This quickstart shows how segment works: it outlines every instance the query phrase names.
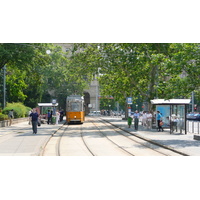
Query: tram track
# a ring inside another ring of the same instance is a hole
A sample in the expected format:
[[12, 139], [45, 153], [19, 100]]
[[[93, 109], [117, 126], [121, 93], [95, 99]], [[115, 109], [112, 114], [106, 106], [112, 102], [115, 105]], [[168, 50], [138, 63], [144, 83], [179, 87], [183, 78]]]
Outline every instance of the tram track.
[[56, 156], [61, 156], [61, 152], [60, 148], [61, 144], [61, 139], [62, 141], [63, 136], [68, 128], [69, 125], [67, 125], [67, 126], [59, 136], [58, 140], [56, 144]]
[[80, 130], [82, 140], [84, 144], [88, 150], [91, 154], [92, 156], [96, 156], [91, 150], [88, 145], [84, 138], [82, 128], [82, 124]]
[[[152, 140], [150, 140], [146, 138], [140, 136], [130, 132], [114, 124], [113, 124], [110, 122], [104, 119], [100, 119], [102, 120], [98, 120], [103, 123], [104, 122], [105, 122], [116, 128], [129, 134], [137, 138], [153, 145], [155, 145], [164, 149], [172, 152], [182, 156], [190, 156], [187, 154], [177, 150], [161, 144], [156, 142]], [[158, 152], [166, 156], [168, 156], [170, 155], [162, 152], [161, 152], [158, 150], [153, 149], [153, 150]], [[134, 140], [134, 139], [128, 137], [129, 139], [139, 143], [139, 142]], [[140, 144], [149, 148], [150, 148], [149, 146], [142, 144]], [[114, 130], [120, 133], [121, 135], [120, 131]], [[123, 136], [127, 137], [126, 135]]]
[[[141, 142], [138, 141], [134, 139], [129, 137], [129, 136], [123, 134], [121, 131], [125, 131], [121, 129], [120, 130], [120, 131], [116, 129], [120, 129], [118, 127], [117, 128], [115, 127], [111, 124], [110, 125], [115, 128], [113, 128], [114, 130], [114, 131], [125, 137], [134, 142], [145, 147], [146, 148], [148, 148], [156, 152], [157, 152], [162, 155], [167, 156], [169, 155], [160, 151], [150, 147], [150, 146], [146, 144], [146, 145]], [[104, 121], [100, 121], [100, 122], [106, 124], [104, 125], [108, 126]], [[147, 140], [146, 142], [148, 142]]]
[[[83, 126], [86, 124], [67, 126], [61, 126], [56, 132], [52, 133], [51, 137], [46, 142], [43, 146], [42, 150], [40, 153], [41, 156], [51, 155], [58, 156], [72, 156], [74, 155], [79, 156], [83, 155], [87, 156], [112, 155], [124, 155], [135, 156], [146, 155], [175, 156], [179, 155], [183, 156], [187, 156], [185, 153], [175, 150], [153, 141], [142, 137], [121, 128], [113, 124], [106, 120], [102, 119], [95, 120], [89, 119], [86, 121], [89, 122], [89, 126]], [[49, 148], [53, 152], [55, 153], [50, 153]], [[109, 142], [114, 145], [109, 145]], [[47, 148], [47, 153], [45, 152]]]
[[[40, 153], [41, 156], [51, 155], [54, 156], [71, 156], [71, 153], [68, 152], [68, 153], [65, 152], [66, 148], [66, 144], [65, 146], [66, 141], [70, 140], [71, 139], [75, 136], [76, 139], [76, 137], [80, 138], [78, 144], [82, 146], [81, 147], [83, 149], [84, 149], [85, 154], [89, 155], [96, 156], [92, 150], [89, 147], [87, 143], [84, 138], [82, 127], [82, 125], [74, 125], [71, 126], [67, 124], [66, 123], [67, 127], [62, 126], [60, 129], [53, 134], [51, 136], [46, 142], [43, 146], [42, 150]], [[79, 126], [79, 131], [74, 131], [74, 127], [76, 130], [78, 127]], [[82, 141], [82, 145], [80, 143], [80, 141]], [[76, 140], [75, 143], [77, 142]], [[72, 152], [71, 149], [70, 151]], [[87, 149], [87, 153], [86, 151]], [[76, 133], [76, 136], [75, 135]]]
[[132, 156], [136, 156], [135, 155], [128, 151], [124, 148], [116, 143], [108, 137], [107, 136], [107, 135], [102, 132], [104, 131], [101, 131], [101, 130], [94, 122], [90, 120], [93, 124], [99, 131], [103, 136], [104, 137], [106, 138], [112, 143], [122, 150], [126, 153]]
[[[59, 144], [62, 137], [59, 137], [60, 136], [55, 134], [59, 133], [61, 131], [62, 133], [60, 135], [63, 136], [64, 133], [68, 127], [69, 126], [65, 127], [63, 126], [67, 124], [66, 123], [62, 125], [58, 130], [51, 134], [51, 135], [46, 141], [41, 148], [39, 154], [37, 155], [41, 156], [45, 156], [45, 152], [47, 147], [51, 141], [51, 140], [56, 138], [56, 136], [60, 138], [58, 138], [56, 145], [56, 151], [55, 151], [57, 156], [61, 155], [60, 154], [60, 150], [59, 148], [60, 144]], [[63, 129], [65, 130], [62, 130]]]

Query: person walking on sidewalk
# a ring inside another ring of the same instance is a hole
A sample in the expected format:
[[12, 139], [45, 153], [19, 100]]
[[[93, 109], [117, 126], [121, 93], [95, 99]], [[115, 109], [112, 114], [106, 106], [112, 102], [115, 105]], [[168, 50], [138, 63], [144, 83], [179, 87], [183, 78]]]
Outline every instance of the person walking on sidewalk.
[[14, 117], [13, 111], [15, 110], [11, 109], [8, 114], [9, 122], [9, 126], [13, 125], [12, 124], [12, 121]]
[[36, 134], [37, 132], [38, 118], [39, 117], [38, 113], [37, 113], [35, 108], [33, 108], [33, 111], [30, 115], [31, 123], [32, 121], [32, 126], [33, 134]]
[[136, 110], [133, 116], [134, 116], [134, 124], [135, 130], [138, 130], [139, 117], [140, 115], [137, 110]]
[[160, 112], [161, 111], [157, 111], [157, 121], [158, 131], [162, 131], [161, 130], [163, 131], [163, 127], [160, 125], [161, 119], [162, 121], [162, 116]]

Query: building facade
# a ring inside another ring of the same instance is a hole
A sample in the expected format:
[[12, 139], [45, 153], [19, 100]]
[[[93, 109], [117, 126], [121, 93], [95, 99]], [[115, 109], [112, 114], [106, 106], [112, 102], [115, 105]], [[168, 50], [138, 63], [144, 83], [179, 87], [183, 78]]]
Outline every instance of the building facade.
[[[99, 92], [99, 83], [97, 79], [96, 80], [96, 76], [93, 81], [91, 81], [89, 89], [84, 90], [84, 96], [86, 108], [86, 114], [87, 114], [93, 111], [99, 111], [100, 109]], [[71, 51], [73, 48], [73, 43], [55, 43], [53, 44], [61, 46], [63, 51], [66, 52]]]

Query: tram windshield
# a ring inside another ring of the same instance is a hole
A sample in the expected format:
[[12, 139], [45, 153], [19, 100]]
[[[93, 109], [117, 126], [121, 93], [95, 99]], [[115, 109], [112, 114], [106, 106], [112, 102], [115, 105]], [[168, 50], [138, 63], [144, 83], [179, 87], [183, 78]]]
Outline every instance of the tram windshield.
[[81, 103], [79, 102], [71, 102], [71, 109], [69, 110], [74, 111], [81, 111]]

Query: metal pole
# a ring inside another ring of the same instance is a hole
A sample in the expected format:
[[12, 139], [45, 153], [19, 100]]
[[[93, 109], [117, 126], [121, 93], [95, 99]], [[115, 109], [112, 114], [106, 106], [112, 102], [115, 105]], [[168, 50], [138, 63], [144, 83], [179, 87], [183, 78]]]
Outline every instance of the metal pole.
[[172, 105], [170, 105], [170, 134], [172, 134], [172, 118], [171, 120], [172, 116]]
[[185, 109], [184, 118], [184, 124], [185, 128], [184, 126], [185, 130], [185, 134], [187, 134], [187, 124], [189, 128], [189, 123], [185, 123], [187, 122], [187, 105], [185, 105]]
[[117, 113], [119, 113], [119, 102], [117, 102]]
[[194, 113], [194, 90], [192, 93], [192, 113]]
[[3, 70], [3, 110], [5, 108], [6, 104], [6, 65], [4, 65]]
[[98, 82], [96, 78], [96, 113], [97, 115], [98, 107]]

